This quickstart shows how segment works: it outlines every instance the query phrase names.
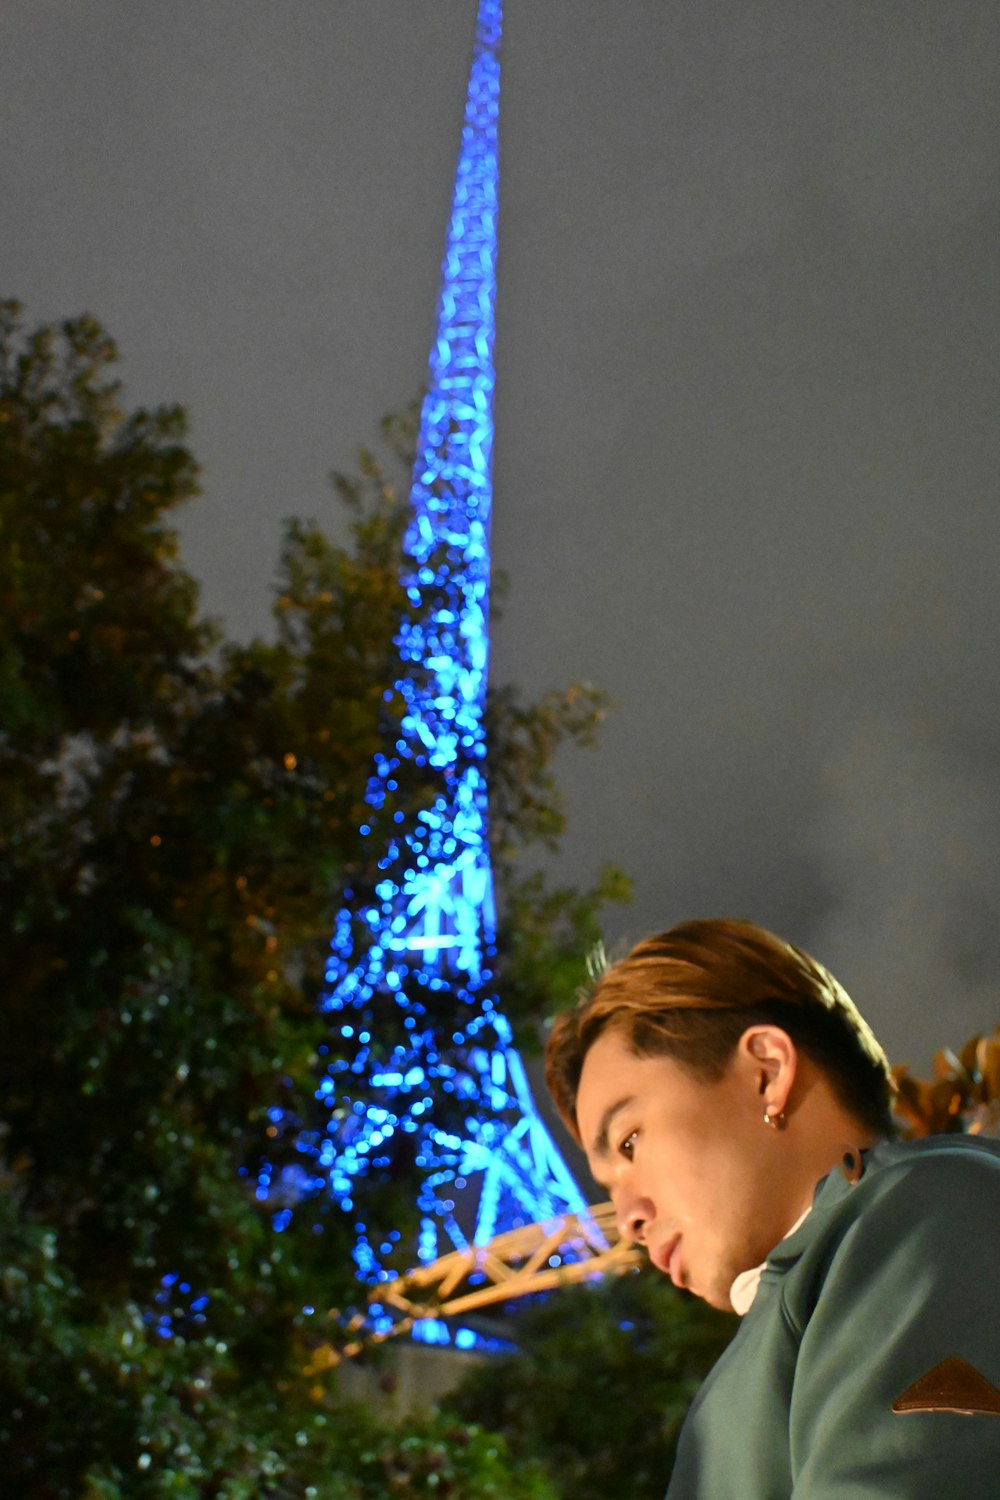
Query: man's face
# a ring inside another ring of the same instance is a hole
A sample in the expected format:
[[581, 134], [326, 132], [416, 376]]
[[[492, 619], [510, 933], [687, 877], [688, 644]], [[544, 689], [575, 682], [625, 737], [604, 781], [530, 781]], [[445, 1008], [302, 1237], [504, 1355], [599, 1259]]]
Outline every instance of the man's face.
[[713, 1306], [730, 1309], [730, 1287], [737, 1274], [760, 1264], [790, 1226], [787, 1186], [782, 1182], [775, 1133], [764, 1125], [759, 1071], [749, 1053], [739, 1050], [722, 1078], [716, 1082], [699, 1081], [669, 1057], [636, 1057], [622, 1035], [613, 1030], [602, 1033], [586, 1055], [577, 1097], [577, 1121], [592, 1174], [611, 1194], [622, 1235], [645, 1245], [654, 1265]]

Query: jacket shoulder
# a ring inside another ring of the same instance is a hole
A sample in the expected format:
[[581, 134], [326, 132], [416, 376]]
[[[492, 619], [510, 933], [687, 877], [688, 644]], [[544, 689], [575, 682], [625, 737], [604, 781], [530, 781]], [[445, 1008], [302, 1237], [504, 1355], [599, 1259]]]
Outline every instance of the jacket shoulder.
[[900, 1286], [918, 1269], [921, 1284], [935, 1272], [962, 1280], [965, 1273], [976, 1275], [980, 1260], [993, 1242], [1000, 1217], [1000, 1142], [957, 1136], [881, 1145], [870, 1152], [861, 1181], [851, 1186], [838, 1170], [820, 1186], [812, 1212], [797, 1236], [787, 1242], [788, 1254], [775, 1256], [775, 1269], [783, 1280], [782, 1303], [791, 1327], [801, 1330], [827, 1281], [849, 1269], [852, 1279], [892, 1266]]

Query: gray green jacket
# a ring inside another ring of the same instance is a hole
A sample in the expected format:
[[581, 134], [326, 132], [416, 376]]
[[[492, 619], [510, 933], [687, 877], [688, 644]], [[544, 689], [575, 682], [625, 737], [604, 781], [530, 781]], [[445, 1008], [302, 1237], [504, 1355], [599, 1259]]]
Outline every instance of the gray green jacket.
[[[913, 1143], [885, 1143], [866, 1153], [864, 1175], [853, 1187], [838, 1169], [819, 1184], [810, 1216], [769, 1257], [755, 1302], [691, 1407], [679, 1444], [667, 1500], [997, 1500], [1000, 1495], [1000, 1414], [927, 1408], [991, 1405], [990, 1385], [1000, 1406], [1000, 1142], [950, 1135]], [[973, 1368], [944, 1364], [955, 1356]]]

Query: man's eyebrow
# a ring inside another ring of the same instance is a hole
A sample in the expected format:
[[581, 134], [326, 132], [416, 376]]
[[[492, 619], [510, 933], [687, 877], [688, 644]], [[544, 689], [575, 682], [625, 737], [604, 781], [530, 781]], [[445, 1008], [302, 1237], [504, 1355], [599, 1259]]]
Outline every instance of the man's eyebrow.
[[602, 1158], [610, 1154], [609, 1141], [609, 1134], [611, 1122], [619, 1111], [634, 1103], [636, 1096], [629, 1095], [612, 1102], [605, 1110], [600, 1119], [597, 1131], [594, 1137], [591, 1149], [594, 1155]]

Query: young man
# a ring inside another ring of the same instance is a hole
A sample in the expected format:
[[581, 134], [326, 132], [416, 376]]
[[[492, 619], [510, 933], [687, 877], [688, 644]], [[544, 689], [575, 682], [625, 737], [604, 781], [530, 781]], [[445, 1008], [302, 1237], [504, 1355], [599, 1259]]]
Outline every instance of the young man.
[[886, 1056], [844, 990], [820, 964], [761, 928], [741, 921], [689, 922], [645, 941], [607, 971], [577, 1010], [557, 1018], [547, 1048], [547, 1077], [559, 1110], [615, 1204], [621, 1234], [645, 1246], [652, 1262], [682, 1288], [745, 1317], [740, 1330], [697, 1396], [681, 1436], [667, 1500], [998, 1500], [1000, 1487], [1000, 1144], [958, 1135], [905, 1143], [892, 1141], [891, 1082]]

